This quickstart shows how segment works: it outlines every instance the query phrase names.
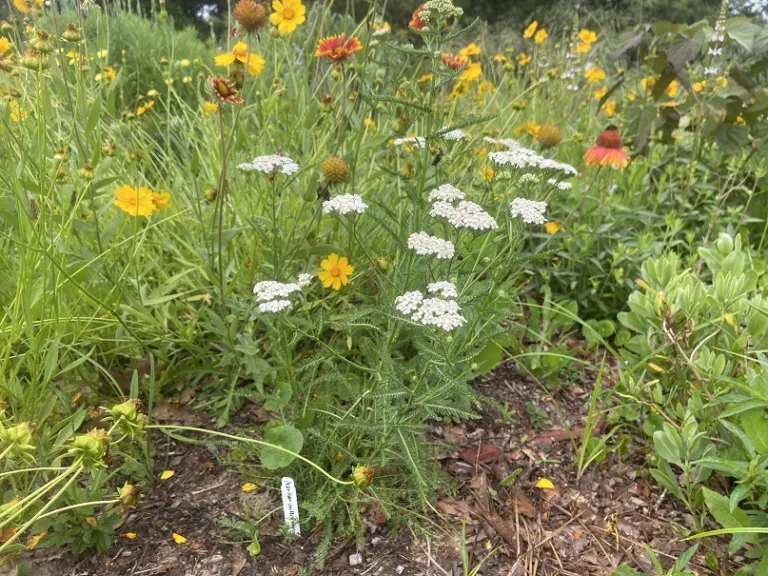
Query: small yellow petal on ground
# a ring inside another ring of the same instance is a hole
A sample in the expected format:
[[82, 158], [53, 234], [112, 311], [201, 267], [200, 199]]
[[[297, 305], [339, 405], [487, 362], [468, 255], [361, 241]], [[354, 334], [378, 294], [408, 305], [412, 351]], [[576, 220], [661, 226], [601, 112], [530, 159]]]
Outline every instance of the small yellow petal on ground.
[[551, 480], [550, 480], [546, 478], [541, 478], [536, 482], [535, 486], [536, 488], [550, 490], [555, 488], [554, 485]]
[[160, 478], [162, 481], [167, 480], [174, 476], [175, 472], [172, 470], [166, 470], [161, 473]]

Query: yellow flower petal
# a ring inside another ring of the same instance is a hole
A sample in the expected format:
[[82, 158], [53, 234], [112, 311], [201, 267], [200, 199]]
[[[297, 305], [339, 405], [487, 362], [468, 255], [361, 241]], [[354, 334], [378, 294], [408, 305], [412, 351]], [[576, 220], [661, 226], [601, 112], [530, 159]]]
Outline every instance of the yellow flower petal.
[[249, 483], [244, 483], [241, 487], [241, 491], [246, 493], [254, 491], [257, 487], [258, 486], [254, 483], [248, 482]]
[[121, 535], [121, 536], [127, 539], [132, 540], [136, 538], [136, 533], [130, 532], [122, 534]]
[[173, 539], [176, 544], [184, 544], [187, 540], [185, 537], [179, 534], [173, 532], [172, 537]]
[[175, 472], [172, 470], [166, 470], [161, 473], [160, 478], [162, 480], [167, 480], [174, 476]]
[[554, 484], [548, 479], [546, 478], [541, 478], [536, 482], [535, 487], [541, 489], [550, 489], [550, 490], [555, 488]]

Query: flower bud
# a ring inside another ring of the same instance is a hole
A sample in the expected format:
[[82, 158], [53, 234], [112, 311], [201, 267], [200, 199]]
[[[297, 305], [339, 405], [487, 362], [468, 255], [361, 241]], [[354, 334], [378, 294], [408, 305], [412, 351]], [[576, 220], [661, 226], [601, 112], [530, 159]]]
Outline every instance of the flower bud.
[[78, 171], [78, 175], [83, 179], [89, 181], [94, 179], [94, 174], [93, 169], [90, 164], [85, 163]]
[[281, 38], [281, 34], [277, 27], [272, 26], [269, 33], [272, 38], [277, 39]]
[[547, 124], [540, 127], [535, 136], [535, 140], [541, 145], [542, 149], [546, 149], [558, 146], [561, 141], [561, 134], [560, 129], [556, 126]]
[[94, 428], [87, 433], [76, 436], [72, 439], [72, 447], [68, 450], [68, 455], [77, 458], [82, 458], [82, 463], [88, 468], [98, 468], [103, 467], [102, 459], [106, 453], [106, 448], [109, 441], [109, 437], [104, 429]]
[[121, 404], [116, 405], [111, 409], [107, 419], [116, 422], [121, 433], [132, 438], [139, 434], [146, 423], [146, 418], [139, 410], [140, 402], [135, 399], [131, 399]]
[[360, 465], [358, 465], [353, 468], [352, 475], [353, 484], [361, 489], [367, 489], [371, 484], [374, 477], [374, 471], [372, 468]]
[[81, 32], [74, 23], [68, 23], [65, 31], [61, 34], [62, 39], [68, 42], [75, 43], [81, 42], [84, 39]]
[[209, 202], [213, 202], [216, 200], [217, 194], [217, 190], [213, 188], [210, 188], [205, 190], [204, 195], [207, 201]]
[[34, 446], [32, 438], [33, 425], [29, 422], [24, 422], [11, 427], [5, 428], [0, 427], [0, 445], [2, 445], [4, 451], [9, 445], [13, 445], [12, 451], [28, 452], [34, 450]]
[[12, 25], [6, 21], [5, 20], [0, 23], [0, 33], [4, 34], [8, 34], [12, 33], [14, 29]]
[[40, 53], [29, 49], [21, 59], [20, 62], [22, 66], [28, 69], [36, 71], [42, 69], [46, 69], [50, 66], [48, 60]]
[[38, 30], [37, 36], [29, 41], [29, 45], [33, 50], [42, 54], [48, 54], [54, 52], [54, 47], [50, 40], [50, 36], [49, 33], [43, 30]]
[[126, 507], [134, 507], [139, 503], [140, 493], [137, 487], [126, 482], [123, 486], [117, 488], [118, 497], [122, 505]]

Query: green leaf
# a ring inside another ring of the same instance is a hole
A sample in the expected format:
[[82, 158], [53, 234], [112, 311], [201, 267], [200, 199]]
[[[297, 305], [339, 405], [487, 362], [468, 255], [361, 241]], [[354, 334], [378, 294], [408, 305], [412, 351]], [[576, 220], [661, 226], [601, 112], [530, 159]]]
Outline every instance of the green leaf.
[[739, 418], [742, 429], [751, 442], [758, 454], [762, 455], [768, 453], [768, 421], [766, 418], [766, 410], [759, 408], [754, 408], [740, 414]]
[[275, 412], [280, 410], [288, 404], [293, 395], [293, 391], [290, 383], [286, 381], [280, 381], [277, 385], [276, 389], [271, 397], [270, 397], [264, 402], [263, 407], [265, 410]]
[[96, 126], [99, 120], [101, 112], [102, 104], [102, 100], [100, 97], [95, 99], [89, 111], [87, 122], [85, 128], [85, 137], [87, 138]]
[[626, 112], [627, 120], [627, 132], [631, 142], [634, 151], [640, 151], [645, 147], [650, 137], [652, 127], [656, 117], [656, 110], [654, 106], [636, 104], [629, 107]]
[[761, 30], [760, 27], [754, 24], [747, 18], [740, 17], [738, 18], [732, 18], [726, 21], [725, 27], [728, 37], [740, 45], [746, 50], [751, 52], [753, 48], [756, 34]]
[[738, 507], [731, 511], [729, 498], [703, 486], [702, 491], [703, 497], [708, 509], [717, 522], [725, 528], [736, 528], [749, 527], [749, 518], [746, 513]]
[[287, 466], [292, 462], [302, 449], [304, 439], [302, 433], [292, 426], [287, 424], [268, 429], [264, 436], [264, 441], [274, 446], [264, 446], [261, 450], [261, 458], [263, 466], [270, 470], [275, 470]]
[[252, 537], [252, 541], [246, 549], [251, 556], [256, 556], [260, 554], [261, 550], [260, 542], [259, 542], [257, 533], [254, 533]]

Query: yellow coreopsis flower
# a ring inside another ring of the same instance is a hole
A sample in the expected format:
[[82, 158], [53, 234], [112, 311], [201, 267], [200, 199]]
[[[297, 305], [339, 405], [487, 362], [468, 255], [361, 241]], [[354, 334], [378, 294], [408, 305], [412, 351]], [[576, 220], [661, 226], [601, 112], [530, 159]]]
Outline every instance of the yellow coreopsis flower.
[[602, 87], [602, 88], [594, 92], [594, 99], [599, 101], [604, 96], [606, 95], [607, 91], [607, 87]]
[[240, 40], [233, 48], [231, 53], [222, 54], [215, 57], [215, 62], [216, 66], [229, 66], [236, 62], [245, 65], [247, 64], [248, 72], [253, 76], [259, 74], [263, 68], [266, 61], [257, 54], [253, 53], [249, 53], [248, 46]]
[[575, 47], [575, 52], [578, 54], [583, 54], [588, 53], [591, 49], [591, 45], [583, 42], [578, 42]]
[[550, 221], [545, 224], [545, 229], [548, 234], [553, 235], [557, 233], [558, 231], [562, 229], [562, 224], [558, 221]]
[[693, 84], [692, 83], [692, 88], [694, 92], [698, 93], [702, 91], [707, 83], [705, 81], [701, 81]]
[[527, 55], [524, 53], [519, 53], [516, 58], [520, 66], [526, 66], [531, 61], [532, 57], [533, 56]]
[[459, 55], [465, 58], [467, 58], [481, 54], [481, 48], [474, 43], [470, 43], [470, 44], [463, 48], [459, 51]]
[[273, 12], [270, 16], [270, 22], [282, 33], [290, 33], [294, 32], [297, 26], [305, 22], [306, 9], [301, 2], [301, 0], [274, 0], [272, 3]]
[[468, 82], [476, 80], [480, 77], [482, 73], [482, 69], [480, 64], [476, 62], [469, 62], [464, 69], [460, 75], [459, 80]]
[[603, 104], [601, 110], [605, 112], [608, 117], [612, 117], [615, 115], [616, 107], [616, 102], [613, 100], [609, 100]]
[[433, 76], [431, 73], [430, 73], [420, 76], [417, 80], [418, 83], [423, 83], [431, 81]]
[[584, 78], [588, 80], [588, 82], [592, 83], [596, 83], [606, 79], [606, 74], [603, 70], [597, 67], [590, 67], [585, 71]]
[[526, 132], [535, 138], [539, 132], [541, 127], [533, 121], [526, 121], [525, 123], [515, 128], [514, 133], [519, 134]]
[[579, 40], [584, 43], [590, 45], [597, 40], [597, 36], [595, 32], [587, 29], [581, 29], [578, 35]]
[[548, 34], [546, 30], [542, 28], [542, 29], [538, 30], [535, 35], [534, 38], [536, 44], [541, 44], [548, 38]]
[[482, 170], [481, 171], [481, 175], [484, 181], [491, 181], [495, 174], [494, 168], [487, 167]]
[[27, 119], [29, 115], [27, 111], [15, 100], [11, 100], [9, 104], [10, 108], [10, 117], [12, 121], [17, 122], [21, 122]]
[[30, 9], [35, 8], [41, 8], [43, 5], [43, 0], [13, 0], [14, 5], [20, 12], [25, 13], [29, 12]]
[[675, 98], [678, 92], [678, 84], [677, 82], [673, 80], [667, 87], [665, 90], [665, 94], [669, 97], [671, 98]]
[[153, 192], [146, 188], [141, 187], [136, 189], [128, 185], [124, 185], [117, 188], [114, 193], [116, 195], [113, 204], [131, 216], [150, 216], [156, 209], [153, 199]]
[[115, 73], [114, 69], [110, 66], [104, 66], [101, 73], [100, 73], [95, 76], [95, 80], [98, 82], [102, 82], [107, 83], [111, 82], [115, 77]]
[[0, 37], [0, 57], [4, 56], [8, 51], [10, 48], [10, 43], [8, 39], [4, 37]]
[[642, 89], [647, 91], [648, 87], [652, 87], [656, 84], [656, 79], [652, 76], [648, 76], [650, 77], [644, 78], [640, 82]]
[[533, 20], [525, 30], [523, 33], [523, 38], [528, 39], [532, 37], [536, 31], [538, 26], [538, 22]]
[[507, 57], [503, 54], [496, 54], [493, 58], [494, 61], [504, 63], [507, 61]]
[[320, 263], [322, 270], [318, 275], [318, 279], [322, 282], [324, 288], [332, 287], [335, 290], [340, 290], [342, 286], [348, 285], [348, 277], [353, 273], [354, 269], [349, 263], [346, 257], [339, 257], [336, 253], [332, 253]]
[[363, 122], [366, 129], [373, 131], [377, 130], [376, 129], [376, 122], [369, 118], [365, 118]]
[[218, 104], [214, 102], [209, 102], [207, 101], [203, 103], [203, 111], [205, 115], [206, 116], [210, 116], [209, 115], [218, 111]]
[[455, 98], [461, 96], [466, 93], [467, 93], [469, 89], [469, 85], [465, 82], [456, 82], [449, 97]]
[[156, 210], [159, 211], [168, 208], [170, 201], [171, 197], [170, 193], [165, 192], [163, 193], [156, 193], [152, 192], [152, 201]]
[[136, 115], [139, 116], [143, 114], [148, 110], [154, 105], [154, 100], [149, 100], [149, 101], [139, 106], [136, 111]]
[[727, 87], [728, 85], [728, 80], [722, 76], [718, 76], [715, 81], [717, 86], [723, 88]]

